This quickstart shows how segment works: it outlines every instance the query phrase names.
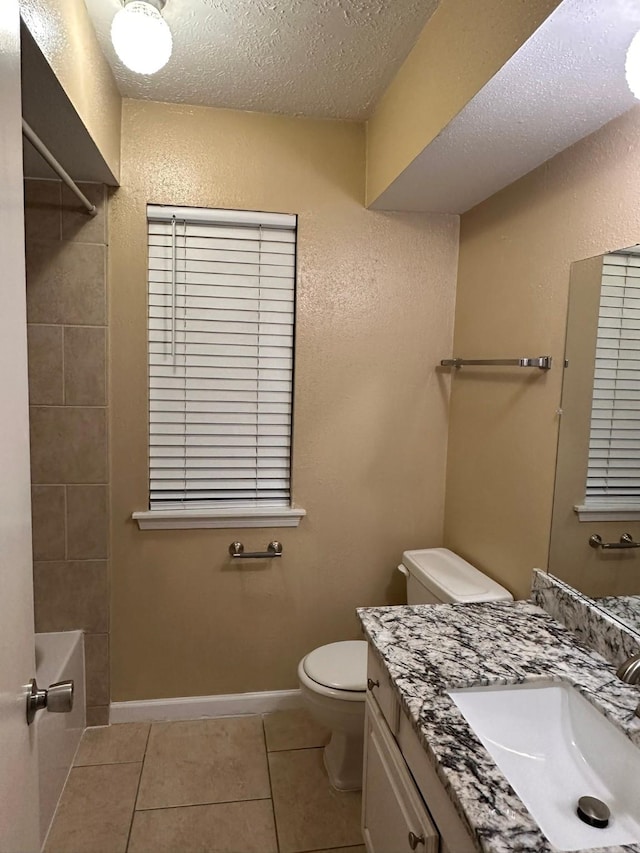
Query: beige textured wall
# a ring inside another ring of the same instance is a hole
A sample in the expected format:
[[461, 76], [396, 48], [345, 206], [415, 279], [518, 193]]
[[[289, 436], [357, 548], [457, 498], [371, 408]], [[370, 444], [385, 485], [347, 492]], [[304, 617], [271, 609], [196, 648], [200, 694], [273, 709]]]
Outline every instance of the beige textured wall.
[[[364, 210], [364, 133], [359, 125], [141, 102], [124, 101], [122, 183], [111, 209], [112, 546], [112, 671], [114, 700], [296, 687], [296, 665], [302, 655], [321, 643], [358, 636], [355, 606], [401, 601], [402, 585], [395, 569], [404, 548], [441, 544], [443, 518], [448, 380], [437, 376], [432, 366], [451, 349], [458, 225], [457, 217], [376, 213]], [[139, 531], [130, 512], [147, 507], [146, 233], [145, 206], [147, 201], [299, 213], [298, 291], [293, 465], [294, 502], [309, 512], [298, 529], [245, 530]], [[284, 543], [284, 558], [267, 564], [230, 564], [228, 544], [239, 538], [248, 550], [261, 549], [276, 535]]]
[[119, 174], [120, 158], [121, 99], [111, 70], [100, 48], [83, 0], [20, 0], [21, 16], [75, 108], [116, 179]]
[[534, 32], [559, 4], [560, 0], [487, 0], [481, 3], [472, 3], [467, 0], [441, 0], [439, 7], [426, 24], [414, 47], [383, 96], [367, 126], [367, 204], [371, 204], [413, 160], [445, 127]]
[[527, 371], [463, 369], [453, 378], [449, 440], [445, 532], [445, 545], [461, 553], [521, 597], [528, 596], [531, 568], [547, 566], [551, 520], [560, 398], [570, 266], [575, 261], [638, 242], [640, 235], [640, 108], [636, 108], [462, 216], [454, 346], [455, 353], [469, 358], [551, 354], [557, 363], [547, 375]]
[[90, 726], [108, 723], [109, 689], [109, 558], [107, 404], [107, 302], [106, 283], [107, 239], [106, 190], [102, 185], [82, 184], [82, 189], [99, 210], [93, 219], [79, 209], [77, 199], [59, 181], [25, 181], [25, 213], [28, 339], [35, 620], [36, 631], [85, 630], [87, 722]]

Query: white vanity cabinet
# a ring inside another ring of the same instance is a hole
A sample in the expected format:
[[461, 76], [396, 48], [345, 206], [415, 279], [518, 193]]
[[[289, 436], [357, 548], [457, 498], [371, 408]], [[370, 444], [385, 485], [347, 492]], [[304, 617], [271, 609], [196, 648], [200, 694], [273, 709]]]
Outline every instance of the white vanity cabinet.
[[367, 697], [365, 738], [366, 739], [364, 768], [362, 830], [368, 853], [400, 853], [404, 851], [419, 850], [425, 853], [439, 853], [439, 835], [434, 825], [396, 745], [374, 700]]
[[429, 761], [408, 719], [401, 708], [384, 669], [369, 648], [368, 667], [368, 684], [366, 705], [362, 819], [362, 831], [368, 853], [446, 853], [475, 853], [475, 846]]

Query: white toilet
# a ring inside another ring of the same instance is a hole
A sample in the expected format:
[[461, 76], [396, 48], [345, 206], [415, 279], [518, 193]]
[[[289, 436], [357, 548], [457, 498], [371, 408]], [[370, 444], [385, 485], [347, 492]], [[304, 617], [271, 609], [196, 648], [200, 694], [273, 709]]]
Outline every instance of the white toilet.
[[[324, 750], [324, 762], [332, 786], [339, 790], [358, 790], [362, 784], [362, 764], [364, 733], [364, 702], [366, 693], [367, 665], [367, 641], [342, 641], [319, 647], [305, 656], [298, 665], [298, 677], [304, 703], [312, 716], [331, 731], [331, 738]], [[407, 604], [467, 603], [512, 600], [511, 593], [452, 552], [443, 548], [404, 551], [399, 569], [407, 578]]]

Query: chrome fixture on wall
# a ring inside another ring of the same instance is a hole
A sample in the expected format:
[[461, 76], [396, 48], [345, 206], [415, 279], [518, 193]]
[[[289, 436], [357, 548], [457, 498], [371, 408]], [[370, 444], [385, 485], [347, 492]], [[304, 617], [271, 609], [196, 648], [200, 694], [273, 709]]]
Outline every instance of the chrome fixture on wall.
[[243, 543], [237, 541], [230, 544], [229, 549], [229, 553], [232, 558], [270, 559], [282, 556], [283, 549], [281, 543], [274, 540], [268, 544], [266, 551], [260, 552], [245, 552]]
[[444, 359], [440, 361], [440, 366], [459, 368], [463, 366], [509, 366], [529, 368], [538, 368], [542, 370], [550, 370], [552, 363], [552, 356], [541, 356], [539, 357], [524, 357], [509, 359], [466, 359], [460, 358]]
[[640, 542], [635, 542], [631, 534], [623, 532], [618, 543], [608, 542], [604, 542], [599, 534], [594, 534], [590, 536], [588, 542], [591, 548], [600, 548], [604, 550], [616, 550], [640, 548]]

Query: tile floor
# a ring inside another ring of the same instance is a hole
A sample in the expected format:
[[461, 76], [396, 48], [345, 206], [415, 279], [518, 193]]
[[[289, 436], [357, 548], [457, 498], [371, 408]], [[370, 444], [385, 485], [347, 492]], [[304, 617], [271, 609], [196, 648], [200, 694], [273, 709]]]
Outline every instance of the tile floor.
[[165, 723], [135, 723], [88, 729], [83, 737], [45, 846], [45, 853], [259, 853], [339, 853], [365, 853], [360, 830], [360, 793], [339, 793], [330, 788], [322, 762], [322, 747], [328, 736], [302, 709], [263, 715]]

